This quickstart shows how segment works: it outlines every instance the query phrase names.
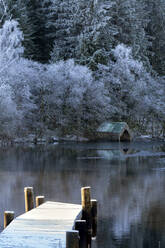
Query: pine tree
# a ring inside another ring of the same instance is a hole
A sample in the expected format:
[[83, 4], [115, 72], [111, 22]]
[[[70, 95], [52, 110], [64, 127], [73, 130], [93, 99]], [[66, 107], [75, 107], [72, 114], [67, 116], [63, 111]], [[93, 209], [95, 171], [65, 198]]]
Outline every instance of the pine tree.
[[114, 41], [114, 37], [116, 33], [115, 25], [112, 24], [111, 19], [111, 10], [112, 6], [111, 2], [106, 1], [102, 1], [98, 2], [98, 1], [91, 0], [89, 1], [82, 1], [79, 4], [79, 12], [78, 14], [80, 22], [80, 34], [78, 38], [79, 42], [77, 49], [77, 61], [82, 64], [86, 65], [93, 70], [97, 70], [97, 64], [99, 63], [106, 64], [110, 55], [110, 51], [113, 46]]
[[3, 25], [4, 21], [7, 20], [14, 19], [18, 21], [20, 25], [20, 27], [24, 34], [24, 40], [23, 44], [25, 48], [24, 56], [30, 59], [33, 59], [42, 62], [48, 62], [53, 44], [55, 30], [53, 25], [54, 21], [54, 5], [55, 7], [54, 1], [50, 0], [45, 0], [41, 1], [37, 0], [32, 1], [32, 0], [27, 1], [21, 0], [4, 0], [0, 6], [1, 25]]
[[81, 31], [78, 39], [79, 41], [79, 45], [77, 49], [77, 56], [78, 62], [84, 64], [88, 65], [91, 69], [97, 69], [97, 63], [106, 64], [110, 57], [112, 48], [121, 43], [123, 43], [132, 47], [133, 54], [136, 59], [140, 59], [149, 67], [148, 55], [151, 44], [148, 37], [145, 32], [145, 28], [149, 21], [148, 16], [146, 12], [146, 5], [142, 1], [132, 0], [112, 0], [111, 2], [106, 0], [98, 1], [91, 0], [87, 2], [82, 0], [79, 4], [79, 14], [78, 14], [81, 24]]
[[49, 58], [49, 43], [46, 38], [46, 32], [45, 23], [46, 19], [43, 12], [44, 12], [43, 7], [43, 2], [42, 2], [38, 0], [32, 1], [34, 0], [30, 0], [26, 2], [26, 6], [27, 16], [31, 26], [32, 32], [30, 36], [30, 38], [33, 42], [33, 47], [31, 47], [31, 54], [33, 59], [37, 61], [43, 62], [47, 62]]
[[56, 30], [54, 44], [53, 49], [51, 55], [51, 61], [54, 62], [60, 60], [64, 60], [75, 57], [75, 53], [77, 42], [77, 34], [78, 30], [76, 22], [77, 5], [77, 1], [71, 0], [56, 0], [55, 4], [56, 6], [56, 13], [55, 28]]
[[149, 21], [148, 16], [148, 11], [144, 2], [140, 0], [113, 0], [114, 3], [112, 11], [112, 18], [113, 22], [116, 26], [117, 30], [118, 31], [116, 36], [115, 37], [116, 41], [116, 45], [122, 43], [130, 47], [131, 45], [134, 58], [142, 60], [148, 68], [150, 67], [148, 59], [148, 55], [151, 44], [150, 39], [150, 37], [146, 34], [145, 29]]
[[19, 23], [20, 28], [23, 32], [24, 36], [23, 45], [25, 49], [24, 50], [24, 56], [31, 59], [33, 58], [32, 54], [35, 46], [33, 41], [31, 38], [31, 37], [33, 33], [33, 24], [31, 23], [29, 18], [28, 18], [26, 6], [26, 2], [22, 0], [4, 0], [0, 2], [0, 11], [1, 21], [0, 25], [3, 26], [3, 25], [6, 20], [10, 20], [13, 19], [18, 21]]
[[164, 0], [151, 1], [147, 0], [146, 0], [146, 4], [149, 11], [149, 18], [150, 20], [146, 28], [146, 32], [151, 38], [152, 36], [152, 45], [150, 49], [151, 52], [149, 56], [150, 61], [152, 66], [155, 71], [161, 75], [165, 75], [165, 26], [165, 14], [164, 16], [165, 10], [165, 4]]

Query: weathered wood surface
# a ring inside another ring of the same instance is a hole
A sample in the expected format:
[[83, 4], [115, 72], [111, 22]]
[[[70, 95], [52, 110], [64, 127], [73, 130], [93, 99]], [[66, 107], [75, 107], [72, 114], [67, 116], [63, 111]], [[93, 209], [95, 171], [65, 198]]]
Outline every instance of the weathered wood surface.
[[52, 202], [45, 202], [45, 203], [34, 209], [16, 218], [0, 235], [0, 248], [58, 248], [62, 248], [66, 247], [66, 231], [74, 229], [74, 224], [77, 219], [81, 219], [82, 207], [81, 205], [71, 204]]

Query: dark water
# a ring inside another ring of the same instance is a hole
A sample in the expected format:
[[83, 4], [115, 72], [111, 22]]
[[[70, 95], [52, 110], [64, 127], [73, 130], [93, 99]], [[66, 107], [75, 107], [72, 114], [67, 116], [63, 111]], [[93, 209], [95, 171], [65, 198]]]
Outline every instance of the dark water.
[[92, 197], [97, 199], [99, 203], [98, 216], [99, 214], [98, 227], [98, 236], [94, 247], [101, 248], [165, 248], [165, 144], [161, 143], [140, 143], [123, 144], [116, 143], [62, 144], [57, 144], [49, 146], [2, 148], [0, 150], [0, 224], [2, 230], [3, 220], [3, 210], [13, 210], [18, 215], [24, 212], [24, 186], [33, 186], [36, 195], [45, 195], [47, 200], [50, 200], [75, 203], [80, 203], [80, 188], [83, 186], [92, 186]]

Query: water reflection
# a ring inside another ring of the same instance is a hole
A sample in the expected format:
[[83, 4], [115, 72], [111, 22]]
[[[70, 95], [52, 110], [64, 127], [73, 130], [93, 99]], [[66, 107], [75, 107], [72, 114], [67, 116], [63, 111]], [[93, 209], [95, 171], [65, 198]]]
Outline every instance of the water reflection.
[[14, 210], [17, 216], [24, 212], [24, 197], [23, 188], [26, 186], [33, 186], [36, 194], [43, 194], [50, 200], [76, 203], [80, 203], [80, 188], [89, 184], [92, 188], [92, 194], [99, 202], [99, 224], [98, 229], [99, 233], [95, 247], [100, 248], [119, 247], [130, 248], [135, 247], [140, 248], [165, 247], [165, 199], [164, 195], [165, 181], [165, 171], [160, 168], [165, 168], [165, 156], [163, 144], [153, 143], [120, 144], [116, 143], [80, 144], [69, 144], [67, 143], [54, 146], [18, 147], [7, 149], [1, 149], [0, 154], [0, 209], [1, 227], [2, 229], [3, 210]]

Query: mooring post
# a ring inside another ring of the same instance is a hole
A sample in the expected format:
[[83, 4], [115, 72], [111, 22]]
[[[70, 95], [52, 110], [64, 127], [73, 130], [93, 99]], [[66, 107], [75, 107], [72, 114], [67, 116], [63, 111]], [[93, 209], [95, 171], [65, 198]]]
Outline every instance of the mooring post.
[[73, 231], [67, 231], [66, 234], [66, 248], [79, 248], [79, 232], [77, 231], [71, 230]]
[[91, 188], [89, 187], [83, 187], [82, 189], [81, 187], [81, 192], [82, 208], [82, 220], [86, 220], [88, 232], [88, 243], [89, 247], [91, 247], [91, 243], [92, 229], [92, 223], [91, 206]]
[[26, 187], [24, 188], [25, 202], [25, 211], [27, 212], [34, 208], [34, 200], [33, 187]]
[[14, 212], [12, 211], [5, 211], [4, 214], [4, 228], [5, 228], [13, 221], [14, 217]]
[[36, 207], [37, 207], [44, 203], [45, 201], [45, 197], [43, 196], [37, 196], [36, 199]]
[[91, 208], [92, 222], [92, 237], [96, 237], [97, 233], [97, 200], [93, 199], [91, 201]]
[[86, 220], [78, 220], [76, 221], [75, 222], [75, 230], [79, 231], [79, 238], [80, 236], [79, 244], [79, 248], [88, 248], [88, 238], [87, 240], [88, 233]]

